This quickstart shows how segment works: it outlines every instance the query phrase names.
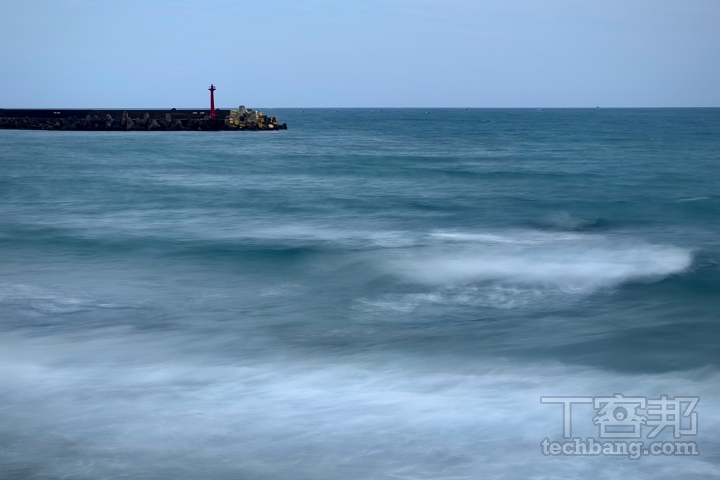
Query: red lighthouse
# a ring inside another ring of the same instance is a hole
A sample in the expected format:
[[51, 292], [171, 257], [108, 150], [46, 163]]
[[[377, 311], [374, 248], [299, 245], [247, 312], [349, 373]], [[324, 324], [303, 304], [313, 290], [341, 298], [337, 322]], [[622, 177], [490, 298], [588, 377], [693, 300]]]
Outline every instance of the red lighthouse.
[[210, 118], [216, 118], [215, 108], [214, 93], [216, 89], [212, 83], [210, 89], [209, 87], [210, 95]]

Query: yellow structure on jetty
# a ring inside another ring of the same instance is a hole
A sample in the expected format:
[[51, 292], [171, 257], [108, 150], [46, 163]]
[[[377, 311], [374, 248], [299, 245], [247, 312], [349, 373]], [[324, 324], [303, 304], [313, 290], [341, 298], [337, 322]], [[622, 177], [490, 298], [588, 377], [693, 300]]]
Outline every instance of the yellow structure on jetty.
[[231, 110], [230, 114], [225, 119], [225, 128], [245, 130], [246, 129], [271, 130], [280, 129], [284, 128], [278, 122], [276, 117], [269, 117], [261, 111], [255, 111], [252, 109], [247, 109], [241, 105], [238, 110]]

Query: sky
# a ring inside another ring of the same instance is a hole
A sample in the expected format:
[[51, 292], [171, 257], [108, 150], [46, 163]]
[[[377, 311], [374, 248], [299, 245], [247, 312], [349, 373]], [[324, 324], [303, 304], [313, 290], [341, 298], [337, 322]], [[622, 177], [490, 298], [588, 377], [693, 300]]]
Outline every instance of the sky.
[[373, 107], [720, 107], [720, 0], [278, 0], [266, 1], [226, 0], [0, 0], [0, 108], [194, 108], [208, 105], [208, 86], [214, 82], [218, 107]]

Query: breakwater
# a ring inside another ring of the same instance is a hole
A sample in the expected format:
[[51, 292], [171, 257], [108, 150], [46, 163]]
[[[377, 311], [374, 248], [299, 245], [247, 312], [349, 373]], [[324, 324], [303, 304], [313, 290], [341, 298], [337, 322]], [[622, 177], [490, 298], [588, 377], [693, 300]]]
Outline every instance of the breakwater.
[[198, 131], [243, 130], [270, 131], [287, 129], [287, 124], [279, 123], [276, 117], [266, 115], [262, 112], [240, 106], [237, 110], [215, 109], [215, 119], [210, 115], [210, 111], [201, 109], [125, 110], [108, 109], [104, 110], [60, 109], [55, 110], [41, 109], [0, 109], [0, 129], [49, 130], [123, 131]]

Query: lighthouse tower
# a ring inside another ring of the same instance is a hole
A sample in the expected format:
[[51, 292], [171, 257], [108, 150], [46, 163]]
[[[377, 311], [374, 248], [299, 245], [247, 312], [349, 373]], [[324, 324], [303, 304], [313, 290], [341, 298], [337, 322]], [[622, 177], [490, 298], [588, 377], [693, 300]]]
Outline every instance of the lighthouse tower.
[[216, 89], [212, 83], [210, 89], [209, 87], [210, 95], [210, 118], [214, 119], [216, 116], [215, 108], [214, 93]]

